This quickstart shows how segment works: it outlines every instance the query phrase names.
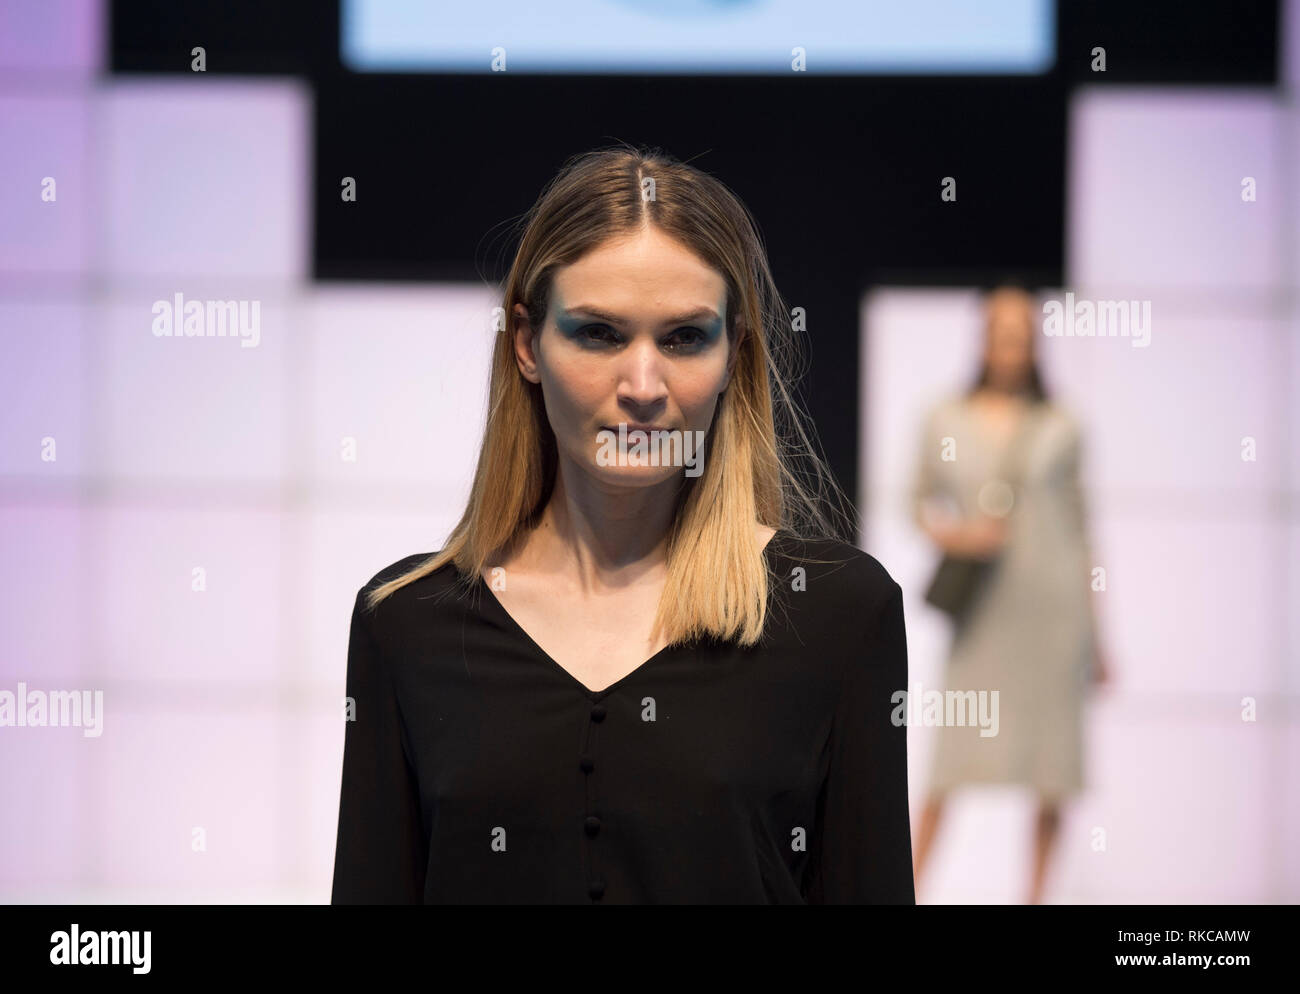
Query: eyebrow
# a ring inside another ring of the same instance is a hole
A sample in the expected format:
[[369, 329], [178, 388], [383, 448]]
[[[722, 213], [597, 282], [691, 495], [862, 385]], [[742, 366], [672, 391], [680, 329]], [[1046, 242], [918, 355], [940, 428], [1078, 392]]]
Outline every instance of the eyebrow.
[[[567, 317], [587, 316], [602, 320], [614, 325], [622, 326], [632, 323], [626, 319], [594, 307], [580, 306], [560, 311]], [[674, 325], [691, 321], [710, 320], [717, 322], [722, 321], [712, 308], [701, 308], [686, 313], [669, 317], [662, 322], [663, 325]]]

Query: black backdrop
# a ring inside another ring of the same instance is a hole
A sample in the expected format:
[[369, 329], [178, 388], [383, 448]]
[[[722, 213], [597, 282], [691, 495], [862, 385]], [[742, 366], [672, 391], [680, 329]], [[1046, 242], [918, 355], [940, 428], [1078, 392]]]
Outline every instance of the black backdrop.
[[[1057, 0], [1057, 62], [1041, 76], [644, 76], [560, 76], [489, 72], [471, 75], [353, 74], [340, 66], [338, 0], [206, 0], [159, 4], [154, 0], [115, 0], [111, 7], [111, 70], [115, 73], [190, 73], [191, 48], [204, 46], [209, 74], [302, 75], [315, 93], [314, 277], [318, 280], [501, 281], [513, 252], [511, 227], [570, 154], [621, 141], [658, 147], [716, 175], [742, 196], [760, 224], [781, 294], [808, 314], [810, 368], [799, 387], [833, 471], [854, 500], [859, 495], [859, 306], [871, 284], [987, 285], [1008, 277], [1033, 285], [1061, 285], [1064, 249], [1068, 98], [1075, 85], [1277, 85], [1277, 0]], [[338, 197], [342, 176], [357, 177], [358, 201], [347, 205]], [[940, 202], [940, 178], [956, 177], [958, 200]], [[1106, 73], [1089, 68], [1095, 45], [1106, 48]]]

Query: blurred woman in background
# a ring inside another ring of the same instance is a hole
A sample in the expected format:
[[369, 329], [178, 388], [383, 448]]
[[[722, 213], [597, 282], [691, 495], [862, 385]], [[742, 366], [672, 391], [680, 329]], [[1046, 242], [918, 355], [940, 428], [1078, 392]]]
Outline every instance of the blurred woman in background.
[[929, 791], [918, 832], [915, 869], [918, 887], [949, 791], [963, 784], [1014, 783], [1031, 787], [1039, 801], [1028, 903], [1039, 903], [1064, 800], [1083, 788], [1081, 711], [1088, 680], [1105, 681], [1106, 672], [1098, 650], [1090, 584], [1093, 565], [1080, 482], [1081, 432], [1073, 417], [1047, 398], [1035, 360], [1036, 310], [1033, 298], [1023, 290], [1002, 286], [987, 296], [983, 365], [973, 386], [964, 394], [943, 399], [928, 412], [913, 497], [914, 518], [944, 555], [989, 563], [963, 608], [954, 612], [953, 640], [945, 671], [945, 690], [998, 692], [998, 733], [983, 737], [975, 724], [940, 726]]

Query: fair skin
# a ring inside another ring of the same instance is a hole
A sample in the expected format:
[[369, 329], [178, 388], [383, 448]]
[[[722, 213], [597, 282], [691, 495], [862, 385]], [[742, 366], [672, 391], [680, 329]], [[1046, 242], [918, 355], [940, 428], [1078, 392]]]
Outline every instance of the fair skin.
[[[556, 484], [538, 525], [505, 559], [489, 566], [483, 578], [492, 585], [492, 566], [505, 567], [506, 589], [492, 589], [504, 608], [543, 651], [589, 691], [598, 692], [627, 676], [667, 646], [663, 634], [650, 632], [666, 580], [667, 538], [677, 493], [685, 481], [682, 466], [600, 465], [600, 431], [624, 422], [684, 431], [709, 430], [722, 391], [729, 384], [736, 353], [725, 332], [726, 287], [722, 277], [685, 247], [651, 226], [610, 240], [556, 273], [545, 323], [534, 329], [522, 304], [513, 314], [515, 355], [521, 375], [542, 387], [547, 416], [558, 443]], [[754, 522], [756, 543], [765, 547], [775, 530]]]
[[[985, 342], [985, 360], [989, 370], [988, 383], [970, 398], [986, 432], [1005, 445], [1026, 412], [1025, 392], [1033, 356], [1034, 317], [1031, 298], [1021, 293], [1005, 292], [992, 294], [986, 306], [988, 329]], [[927, 534], [946, 551], [971, 557], [990, 557], [996, 554], [1006, 540], [1006, 520], [981, 514], [971, 521], [953, 525], [925, 523]], [[1034, 829], [1034, 846], [1026, 904], [1041, 903], [1049, 859], [1058, 834], [1061, 817], [1059, 803], [1043, 797], [1039, 803]], [[914, 852], [914, 875], [918, 884], [932, 846], [944, 807], [943, 796], [930, 796], [923, 807]], [[1094, 678], [1099, 685], [1109, 680], [1109, 671], [1099, 650]]]

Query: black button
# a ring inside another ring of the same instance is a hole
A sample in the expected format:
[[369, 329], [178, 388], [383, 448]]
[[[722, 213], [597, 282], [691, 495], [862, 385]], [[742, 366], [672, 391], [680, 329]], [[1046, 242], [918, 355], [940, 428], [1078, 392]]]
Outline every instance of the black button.
[[607, 713], [604, 704], [598, 703], [593, 706], [591, 713], [591, 719], [598, 723], [603, 721]]
[[588, 816], [585, 820], [585, 829], [587, 835], [593, 837], [598, 834], [601, 827], [601, 822], [599, 818], [594, 816]]
[[580, 766], [584, 773], [591, 773], [594, 768], [594, 763], [590, 756], [584, 754], [584, 755], [580, 757]]
[[601, 899], [605, 890], [605, 884], [603, 878], [597, 877], [590, 882], [589, 889], [589, 895], [594, 899]]

